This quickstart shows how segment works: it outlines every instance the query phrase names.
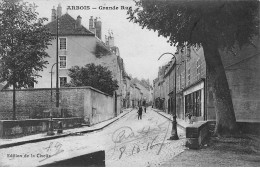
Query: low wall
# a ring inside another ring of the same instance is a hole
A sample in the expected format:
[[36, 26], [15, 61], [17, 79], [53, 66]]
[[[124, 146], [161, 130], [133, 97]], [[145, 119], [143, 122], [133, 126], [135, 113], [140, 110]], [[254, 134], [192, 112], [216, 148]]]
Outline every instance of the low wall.
[[197, 122], [187, 127], [186, 128], [186, 147], [190, 148], [191, 149], [199, 149], [202, 143], [206, 140], [209, 135], [209, 131], [207, 122]]
[[[256, 135], [260, 135], [260, 122], [247, 122], [237, 121], [238, 131], [239, 133], [250, 134]], [[213, 135], [214, 133], [216, 122], [217, 121], [208, 121], [209, 131], [210, 129], [210, 135]]]
[[[85, 123], [92, 125], [115, 117], [114, 109], [115, 105], [114, 97], [108, 95], [96, 89], [86, 86], [88, 87], [76, 87], [60, 88], [60, 110], [55, 109], [56, 96], [55, 89], [25, 89], [16, 91], [16, 117], [18, 120], [31, 119], [37, 119], [48, 118], [51, 109], [54, 117], [58, 118], [81, 117], [85, 119]], [[13, 112], [12, 96], [13, 94], [12, 90], [5, 90], [0, 92], [0, 120], [11, 120]]]
[[90, 91], [91, 95], [90, 94], [91, 100], [92, 101], [85, 101], [88, 102], [90, 105], [91, 103], [91, 110], [88, 111], [91, 113], [90, 118], [90, 125], [92, 125], [115, 117], [114, 108], [114, 98], [113, 98], [109, 96], [105, 96], [102, 94], [95, 91]]
[[[51, 119], [29, 119], [27, 120], [0, 120], [0, 138], [12, 138], [24, 136], [33, 134], [38, 133], [47, 132], [49, 127], [49, 120]], [[73, 118], [54, 118], [53, 121], [54, 129], [58, 129], [58, 122], [61, 121], [63, 126], [63, 129], [74, 128], [76, 127], [84, 121], [81, 117], [75, 117]]]
[[248, 134], [260, 135], [260, 122], [237, 122], [238, 127], [240, 131], [240, 132]]

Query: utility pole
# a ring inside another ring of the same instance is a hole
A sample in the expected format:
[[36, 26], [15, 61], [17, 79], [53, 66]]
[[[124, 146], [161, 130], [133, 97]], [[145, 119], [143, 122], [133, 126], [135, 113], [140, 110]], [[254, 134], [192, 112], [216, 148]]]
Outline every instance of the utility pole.
[[58, 111], [59, 109], [59, 63], [58, 65], [59, 61], [59, 54], [58, 56], [59, 48], [59, 38], [58, 33], [59, 25], [59, 21], [58, 14], [56, 14], [57, 22], [56, 42], [57, 46], [56, 53], [56, 64], [57, 62], [56, 67], [56, 107]]

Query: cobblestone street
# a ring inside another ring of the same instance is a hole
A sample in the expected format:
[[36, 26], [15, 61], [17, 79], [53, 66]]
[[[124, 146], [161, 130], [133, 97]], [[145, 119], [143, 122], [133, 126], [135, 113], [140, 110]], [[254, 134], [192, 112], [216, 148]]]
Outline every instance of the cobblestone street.
[[134, 110], [125, 116], [101, 131], [76, 136], [72, 136], [51, 140], [2, 149], [0, 155], [1, 166], [37, 166], [45, 164], [47, 160], [51, 163], [52, 159], [63, 158], [70, 156], [74, 156], [99, 150], [105, 150], [106, 161], [106, 166], [159, 166], [184, 151], [184, 141], [185, 143], [184, 132], [180, 129], [178, 129], [180, 140], [174, 141], [166, 140], [170, 137], [171, 131], [171, 122], [149, 108], [143, 115], [142, 121], [137, 119], [137, 110]]

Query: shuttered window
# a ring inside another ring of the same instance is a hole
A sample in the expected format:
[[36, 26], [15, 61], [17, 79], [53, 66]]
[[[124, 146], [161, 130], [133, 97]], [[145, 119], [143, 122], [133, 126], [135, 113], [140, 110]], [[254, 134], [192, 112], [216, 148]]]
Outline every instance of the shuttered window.
[[67, 57], [65, 56], [59, 56], [60, 62], [60, 68], [66, 68], [67, 66]]
[[60, 50], [66, 50], [67, 48], [67, 43], [66, 38], [59, 38], [60, 42]]

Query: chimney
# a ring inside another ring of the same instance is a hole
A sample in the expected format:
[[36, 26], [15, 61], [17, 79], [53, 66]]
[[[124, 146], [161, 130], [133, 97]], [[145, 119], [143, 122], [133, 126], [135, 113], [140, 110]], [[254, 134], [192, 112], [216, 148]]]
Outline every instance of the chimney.
[[93, 16], [91, 16], [89, 20], [89, 29], [92, 29], [93, 27]]
[[112, 47], [114, 46], [114, 37], [109, 37], [109, 46]]
[[108, 39], [108, 43], [109, 47], [113, 47], [114, 45], [114, 41], [113, 32], [109, 30], [108, 34], [109, 34], [107, 38]]
[[108, 37], [109, 36], [105, 35], [105, 43], [108, 47], [109, 44], [108, 43]]
[[96, 35], [101, 41], [102, 35], [102, 22], [99, 20], [95, 22], [96, 34]]
[[57, 16], [60, 17], [61, 17], [62, 13], [62, 8], [60, 3], [59, 2], [57, 9]]
[[77, 29], [81, 28], [81, 23], [82, 17], [79, 15], [77, 18], [75, 28]]
[[97, 16], [94, 20], [94, 26], [96, 29], [97, 18]]
[[94, 26], [94, 24], [93, 20], [94, 22], [93, 17], [92, 15], [89, 20], [89, 29], [92, 33], [96, 34], [96, 30]]
[[56, 13], [55, 6], [53, 6], [51, 17], [51, 21], [54, 21], [56, 18]]

